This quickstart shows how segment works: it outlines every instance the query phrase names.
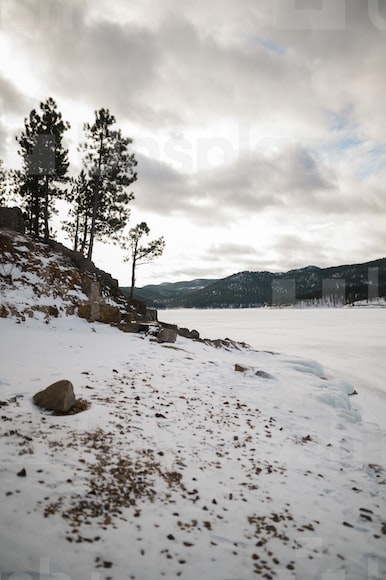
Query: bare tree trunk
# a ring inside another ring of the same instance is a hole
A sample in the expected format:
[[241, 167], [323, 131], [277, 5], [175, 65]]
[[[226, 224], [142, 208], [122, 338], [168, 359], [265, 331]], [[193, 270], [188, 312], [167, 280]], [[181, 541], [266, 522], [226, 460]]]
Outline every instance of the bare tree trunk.
[[97, 214], [98, 210], [100, 189], [101, 169], [102, 163], [103, 143], [103, 139], [104, 135], [102, 134], [100, 138], [100, 142], [99, 155], [97, 169], [97, 176], [95, 185], [94, 189], [92, 218], [90, 230], [90, 239], [88, 251], [87, 258], [91, 260], [92, 256], [94, 242], [96, 223]]
[[47, 242], [49, 241], [49, 228], [48, 217], [49, 207], [48, 209], [49, 203], [49, 180], [48, 175], [45, 176], [44, 193], [44, 241]]
[[131, 284], [130, 299], [134, 299], [135, 281], [135, 272], [137, 259], [138, 249], [138, 245], [139, 241], [140, 240], [136, 239], [134, 245], [133, 247], [132, 245], [132, 273]]
[[86, 214], [85, 218], [84, 216], [83, 233], [80, 251], [84, 256], [86, 246], [88, 230], [88, 215]]
[[90, 231], [90, 238], [88, 250], [87, 258], [91, 260], [93, 251], [94, 240], [95, 234], [96, 220], [99, 198], [99, 176], [94, 189], [93, 208], [91, 224]]
[[130, 299], [133, 299], [134, 297], [135, 283], [135, 276], [136, 260], [136, 256], [133, 257], [132, 268], [131, 287], [130, 295]]
[[74, 244], [74, 248], [73, 246], [74, 251], [78, 251], [79, 238], [80, 218], [79, 209], [79, 205], [78, 203], [78, 208], [77, 210], [75, 227]]
[[33, 195], [33, 207], [32, 212], [33, 228], [33, 232], [36, 238], [40, 237], [39, 236], [39, 215], [40, 211], [39, 196], [38, 184], [36, 182], [36, 188], [37, 188]]

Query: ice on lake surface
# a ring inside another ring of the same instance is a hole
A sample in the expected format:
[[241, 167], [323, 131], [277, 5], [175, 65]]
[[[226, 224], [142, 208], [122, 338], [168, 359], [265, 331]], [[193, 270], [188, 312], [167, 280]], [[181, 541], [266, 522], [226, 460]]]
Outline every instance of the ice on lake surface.
[[295, 308], [273, 309], [268, 308], [252, 309], [218, 309], [208, 310], [182, 309], [159, 311], [159, 318], [164, 321], [196, 329], [200, 332], [202, 337], [213, 338], [223, 338], [227, 336], [235, 340], [244, 341], [257, 349], [274, 351], [314, 359], [331, 375], [347, 380], [355, 384], [359, 393], [359, 400], [366, 390], [366, 408], [362, 415], [364, 420], [377, 423], [386, 429], [386, 308], [357, 308], [321, 308], [299, 309]]

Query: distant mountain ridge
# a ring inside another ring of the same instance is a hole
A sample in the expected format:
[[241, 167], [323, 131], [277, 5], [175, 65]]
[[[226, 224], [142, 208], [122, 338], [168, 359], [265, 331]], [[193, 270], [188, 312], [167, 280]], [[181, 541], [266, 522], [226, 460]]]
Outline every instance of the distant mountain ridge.
[[[174, 299], [178, 300], [182, 295], [188, 295], [193, 292], [202, 290], [207, 286], [218, 281], [217, 279], [194, 279], [196, 280], [177, 282], [173, 283], [165, 282], [158, 285], [148, 285], [135, 291], [136, 297], [144, 301], [148, 304], [159, 304], [159, 308], [165, 308], [165, 305], [169, 303], [169, 301]], [[123, 292], [129, 295], [130, 287], [126, 288], [122, 288]]]
[[[241, 308], [265, 306], [279, 306], [303, 303], [310, 305], [342, 305], [386, 295], [386, 257], [369, 262], [324, 268], [310, 266], [281, 273], [243, 271], [221, 279], [199, 279], [174, 283], [163, 283], [159, 285], [148, 285], [136, 290], [136, 297], [146, 301], [148, 306], [160, 309], [165, 308]], [[122, 288], [123, 292], [128, 292], [129, 288]]]

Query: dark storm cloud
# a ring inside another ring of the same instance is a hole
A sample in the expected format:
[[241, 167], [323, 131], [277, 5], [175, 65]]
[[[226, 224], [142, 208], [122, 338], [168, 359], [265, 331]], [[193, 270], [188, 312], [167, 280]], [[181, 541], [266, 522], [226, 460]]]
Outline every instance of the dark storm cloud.
[[299, 212], [305, 212], [310, 215], [377, 215], [381, 212], [386, 212], [386, 195], [381, 187], [355, 183], [344, 184], [334, 172], [314, 153], [298, 146], [290, 146], [278, 153], [265, 156], [260, 154], [245, 156], [229, 166], [189, 176], [173, 169], [166, 163], [153, 160], [144, 156], [139, 157], [139, 179], [137, 202], [140, 207], [164, 215], [185, 215], [200, 225], [219, 225], [235, 221], [237, 217], [248, 216], [267, 210], [286, 211], [282, 218], [290, 220]]
[[244, 210], [260, 210], [272, 207], [287, 207], [299, 204], [309, 204], [311, 198], [315, 198], [319, 192], [329, 192], [332, 188], [332, 183], [323, 173], [323, 168], [312, 153], [301, 147], [291, 146], [277, 153], [265, 155], [258, 153], [242, 157], [231, 166], [220, 172], [214, 171], [207, 175], [205, 182], [208, 188], [218, 196], [227, 206], [231, 205]]
[[43, 2], [39, 0], [22, 0], [15, 5], [6, 2], [2, 22], [12, 28], [12, 35], [19, 50], [25, 50], [38, 75], [42, 66], [48, 91], [90, 104], [93, 110], [104, 106], [111, 107], [114, 113], [123, 114], [127, 117], [138, 115], [151, 117], [154, 113], [151, 106], [147, 107], [144, 100], [144, 91], [150, 91], [153, 83], [158, 80], [156, 67], [157, 51], [154, 38], [146, 29], [130, 24], [123, 26], [117, 23], [110, 22], [101, 14], [99, 18], [89, 18], [90, 2]]
[[[67, 6], [65, 2], [49, 2], [46, 11], [42, 2], [24, 0], [13, 6], [7, 2], [8, 15], [19, 50], [25, 49], [39, 70], [42, 65], [49, 90], [89, 102], [95, 108], [103, 104], [127, 118], [152, 126], [161, 127], [172, 120], [176, 123], [207, 122], [225, 115], [229, 117], [236, 115], [239, 120], [254, 115], [257, 121], [268, 110], [290, 111], [295, 116], [319, 114], [312, 100], [305, 99], [299, 108], [299, 92], [307, 89], [308, 70], [294, 60], [290, 62], [281, 54], [267, 49], [265, 43], [251, 42], [248, 38], [237, 44], [221, 42], [213, 35], [203, 34], [200, 24], [189, 19], [189, 14], [168, 13], [155, 28], [132, 22], [111, 22], [103, 11], [90, 19], [91, 3], [72, 2]], [[283, 89], [287, 97], [283, 103]]]
[[173, 169], [171, 166], [166, 163], [152, 159], [144, 155], [137, 154], [139, 180], [136, 186], [136, 201], [139, 208], [159, 214], [167, 216], [174, 215], [180, 215], [189, 211], [190, 205], [194, 196], [191, 190], [187, 177]]
[[[337, 29], [297, 29], [292, 26], [284, 2], [276, 0], [268, 8], [267, 3], [245, 0], [242, 7], [226, 1], [203, 5], [198, 2], [185, 2], [183, 10], [177, 10], [171, 2], [149, 4], [147, 12], [137, 20], [110, 18], [110, 13], [128, 10], [125, 2], [115, 2], [114, 6], [101, 2], [21, 0], [16, 3], [6, 0], [3, 4], [3, 27], [11, 30], [18, 50], [25, 50], [38, 73], [45, 75], [49, 90], [90, 104], [93, 109], [106, 105], [119, 116], [150, 127], [179, 126], [194, 123], [211, 123], [224, 118], [255, 123], [268, 117], [279, 123], [290, 116], [293, 125], [297, 123], [311, 135], [321, 130], [328, 121], [328, 111], [340, 112], [351, 104], [353, 120], [365, 130], [380, 131], [386, 122], [380, 115], [385, 87], [384, 75], [379, 75], [385, 47], [385, 36], [380, 13], [378, 26], [370, 19], [368, 2], [337, 0], [338, 9], [329, 13], [331, 19], [338, 18], [339, 6], [344, 5], [344, 26]], [[377, 114], [370, 117], [370, 105]]]
[[[349, 105], [352, 109], [352, 117], [357, 129], [364, 135], [383, 139], [386, 129], [386, 120], [381, 110], [386, 84], [386, 79], [380, 72], [386, 48], [386, 3], [370, 0], [336, 0], [319, 3], [319, 8], [325, 7], [329, 13], [329, 24], [322, 19], [323, 10], [316, 11], [316, 20], [313, 25], [296, 28], [296, 17], [286, 20], [288, 5], [299, 5], [285, 0], [275, 0], [277, 14], [281, 24], [271, 30], [273, 38], [279, 39], [289, 51], [295, 52], [308, 69], [309, 98], [316, 99], [318, 107], [337, 112], [342, 111]], [[299, 6], [298, 16], [300, 21], [302, 13]]]
[[[65, 57], [54, 78], [53, 88], [59, 91], [66, 91], [69, 96], [74, 90], [79, 97], [95, 104], [95, 108], [105, 105], [112, 108], [115, 113], [129, 117], [134, 116], [139, 113], [140, 118], [146, 114], [146, 107], [140, 104], [145, 91], [150, 91], [156, 75], [155, 66], [155, 53], [153, 45], [153, 39], [144, 31], [134, 27], [123, 29], [116, 25], [102, 22], [88, 26], [83, 24], [77, 33], [75, 39], [66, 38], [58, 49], [60, 53], [64, 52]], [[58, 53], [59, 63], [61, 59]]]
[[[323, 176], [315, 160], [310, 153], [301, 148], [292, 148], [272, 158], [258, 155], [245, 157], [236, 161], [233, 165], [196, 174], [191, 176], [175, 170], [165, 162], [161, 162], [142, 155], [138, 155], [138, 172], [140, 176], [139, 186], [141, 191], [138, 202], [141, 207], [155, 210], [165, 215], [181, 212], [186, 212], [191, 218], [200, 221], [232, 220], [236, 210], [243, 211], [260, 210], [277, 205], [287, 206], [294, 202], [295, 198], [302, 201], [306, 200], [319, 190], [327, 190], [332, 187]], [[208, 214], [208, 207], [213, 211]]]

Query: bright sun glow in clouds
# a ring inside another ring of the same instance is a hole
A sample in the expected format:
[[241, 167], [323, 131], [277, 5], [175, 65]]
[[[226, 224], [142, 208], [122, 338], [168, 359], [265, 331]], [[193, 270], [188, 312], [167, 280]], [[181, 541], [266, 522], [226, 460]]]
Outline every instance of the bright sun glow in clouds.
[[[133, 138], [138, 164], [138, 181], [133, 185], [132, 224], [147, 220], [154, 238], [164, 234], [167, 246], [164, 257], [139, 272], [139, 283], [224, 276], [243, 270], [281, 270], [313, 264], [322, 266], [376, 259], [385, 255], [386, 236], [383, 224], [386, 210], [385, 177], [386, 159], [383, 64], [386, 47], [386, 14], [381, 4], [362, 0], [288, 3], [278, 0], [270, 5], [249, 0], [239, 4], [226, 0], [205, 3], [189, 0], [182, 5], [147, 0], [138, 4], [79, 1], [3, 0], [0, 5], [0, 156], [10, 168], [19, 164], [15, 137], [22, 129], [24, 117], [43, 100], [52, 96], [71, 127], [67, 135], [73, 174], [81, 163], [76, 145], [83, 140], [83, 123], [92, 121], [94, 110], [105, 107], [111, 110], [124, 134]], [[95, 255], [96, 264], [113, 272], [123, 286], [130, 281], [121, 250], [98, 245]]]

